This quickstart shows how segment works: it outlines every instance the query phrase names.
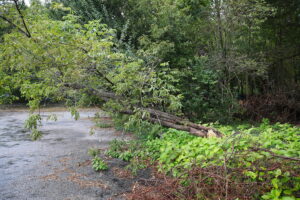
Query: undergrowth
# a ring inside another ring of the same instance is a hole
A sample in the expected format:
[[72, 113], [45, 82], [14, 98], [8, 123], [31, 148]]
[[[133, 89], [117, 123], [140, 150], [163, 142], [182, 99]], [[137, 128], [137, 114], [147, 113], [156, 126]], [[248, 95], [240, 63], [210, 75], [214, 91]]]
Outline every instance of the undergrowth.
[[114, 125], [108, 123], [98, 122], [96, 123], [96, 127], [103, 128], [110, 128]]
[[92, 157], [93, 158], [92, 161], [92, 168], [96, 171], [100, 171], [107, 170], [108, 168], [108, 167], [107, 163], [98, 156], [100, 152], [100, 150], [95, 148], [90, 148], [88, 151], [88, 155]]
[[106, 170], [108, 169], [108, 165], [99, 157], [95, 156], [92, 160], [92, 167], [95, 171]]
[[[143, 140], [131, 141], [113, 141], [108, 152], [110, 156], [123, 159], [130, 162], [129, 168], [136, 170], [146, 166], [155, 164], [157, 171], [172, 177], [172, 187], [167, 187], [166, 178], [161, 180], [166, 182], [160, 186], [165, 199], [253, 199], [276, 200], [300, 200], [300, 128], [287, 124], [271, 124], [265, 119], [262, 123], [257, 126], [246, 124], [232, 126], [228, 125], [210, 124], [226, 135], [222, 138], [201, 138], [190, 135], [185, 132], [179, 131], [172, 129], [158, 129], [165, 132], [160, 138], [158, 134], [145, 135]], [[131, 132], [137, 132], [139, 136], [139, 130], [146, 130], [142, 127], [136, 130], [131, 129]], [[146, 122], [145, 127], [149, 126]], [[144, 198], [134, 197], [138, 199]]]

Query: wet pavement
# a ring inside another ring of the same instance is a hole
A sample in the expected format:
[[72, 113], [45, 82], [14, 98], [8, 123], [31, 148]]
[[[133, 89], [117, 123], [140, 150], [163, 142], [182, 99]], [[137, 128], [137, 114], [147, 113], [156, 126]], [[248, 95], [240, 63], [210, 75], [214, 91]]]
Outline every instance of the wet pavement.
[[[115, 171], [121, 170], [127, 163], [114, 159], [108, 159], [109, 170], [102, 172], [95, 172], [91, 166], [91, 158], [87, 154], [88, 149], [92, 147], [103, 149], [107, 148], [110, 141], [116, 138], [126, 137], [121, 135], [113, 129], [96, 129], [94, 135], [89, 135], [90, 128], [95, 125], [90, 119], [96, 112], [89, 110], [81, 111], [79, 120], [75, 121], [68, 112], [63, 111], [55, 112], [59, 121], [46, 121], [47, 116], [54, 112], [45, 112], [41, 112], [43, 119], [43, 125], [40, 129], [44, 135], [39, 141], [31, 141], [28, 131], [24, 128], [24, 122], [28, 116], [28, 112], [24, 111], [20, 112], [0, 111], [0, 200], [78, 200], [111, 199], [123, 199], [122, 194], [131, 190], [130, 189], [136, 178], [121, 178], [116, 175]], [[145, 172], [141, 172], [140, 177], [148, 178], [149, 174]]]

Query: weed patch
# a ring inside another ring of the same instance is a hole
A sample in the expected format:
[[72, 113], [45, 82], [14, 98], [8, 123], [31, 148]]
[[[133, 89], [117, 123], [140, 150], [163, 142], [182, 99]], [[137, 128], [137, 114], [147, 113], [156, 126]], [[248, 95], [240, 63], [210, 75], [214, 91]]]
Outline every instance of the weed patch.
[[[189, 135], [184, 132], [171, 129], [167, 130], [161, 138], [154, 138], [147, 140], [136, 142], [114, 142], [112, 146], [114, 147], [110, 154], [120, 158], [130, 155], [130, 165], [127, 167], [135, 171], [147, 165], [151, 165], [156, 164], [157, 171], [167, 177], [160, 180], [162, 184], [149, 190], [155, 190], [159, 189], [160, 193], [165, 194], [164, 199], [236, 199], [295, 200], [300, 198], [300, 128], [287, 124], [281, 124], [279, 123], [271, 125], [268, 120], [265, 120], [257, 126], [246, 124], [232, 126], [216, 124], [210, 124], [225, 134], [224, 138], [201, 138]], [[147, 199], [148, 197], [134, 196], [138, 199]], [[145, 188], [145, 187], [141, 187], [140, 196]], [[133, 191], [133, 194], [138, 194]]]
[[96, 156], [96, 157], [93, 158], [92, 162], [92, 166], [95, 171], [107, 170], [108, 169], [108, 165], [100, 158]]

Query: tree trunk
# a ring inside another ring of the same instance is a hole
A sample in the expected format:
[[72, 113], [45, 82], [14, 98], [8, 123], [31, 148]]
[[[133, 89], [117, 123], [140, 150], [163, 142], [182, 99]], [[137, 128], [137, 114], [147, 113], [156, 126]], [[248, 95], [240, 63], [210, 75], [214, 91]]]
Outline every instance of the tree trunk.
[[[143, 111], [147, 112], [151, 115], [149, 117], [145, 117], [144, 120], [146, 120], [152, 123], [157, 123], [165, 127], [172, 128], [188, 132], [193, 135], [201, 137], [222, 137], [222, 133], [212, 128], [207, 127], [199, 125], [189, 121], [188, 119], [185, 119], [169, 113], [158, 110], [154, 108], [144, 108], [136, 107]], [[88, 93], [96, 96], [105, 101], [111, 100], [119, 100], [123, 98], [111, 92], [108, 92], [85, 87], [85, 86], [78, 84], [65, 84], [65, 86], [70, 87], [74, 89], [83, 89], [87, 90]], [[134, 113], [133, 108], [132, 110], [128, 110], [118, 111], [122, 114], [133, 115]]]

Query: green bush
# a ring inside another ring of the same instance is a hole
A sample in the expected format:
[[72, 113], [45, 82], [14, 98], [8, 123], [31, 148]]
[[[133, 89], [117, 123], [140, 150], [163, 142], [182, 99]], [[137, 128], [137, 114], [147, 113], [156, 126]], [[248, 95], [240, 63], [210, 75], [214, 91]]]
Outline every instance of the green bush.
[[93, 158], [92, 163], [92, 167], [95, 171], [106, 170], [108, 169], [108, 167], [106, 163], [100, 158], [96, 156], [96, 157]]
[[115, 139], [109, 143], [110, 145], [110, 146], [107, 152], [106, 151], [107, 155], [108, 155], [114, 158], [119, 158], [120, 155], [123, 151], [124, 146], [125, 148], [126, 143], [125, 141], [117, 140]]
[[226, 135], [222, 138], [202, 138], [189, 135], [184, 132], [171, 129], [166, 132], [162, 138], [147, 141], [137, 155], [144, 158], [152, 158], [153, 161], [159, 161], [159, 171], [170, 173], [174, 176], [181, 178], [187, 176], [187, 171], [197, 168], [206, 169], [215, 168], [222, 169], [226, 169], [228, 177], [234, 182], [247, 183], [254, 184], [262, 199], [268, 200], [275, 199], [279, 200], [296, 199], [297, 192], [300, 190], [300, 179], [299, 175], [300, 171], [299, 163], [300, 155], [300, 128], [287, 124], [278, 124], [270, 125], [268, 120], [264, 120], [260, 125], [255, 127], [248, 124], [236, 126], [223, 126], [217, 124], [213, 125]]
[[181, 90], [184, 97], [183, 101], [182, 101], [184, 113], [190, 117], [191, 119], [200, 120], [203, 122], [213, 121], [228, 122], [232, 121], [233, 117], [235, 113], [239, 112], [239, 107], [236, 99], [235, 88], [225, 88], [225, 85], [220, 84], [220, 81], [224, 75], [219, 71], [210, 66], [209, 58], [205, 56], [200, 57], [196, 57], [190, 60], [187, 64], [191, 68], [185, 72], [182, 78], [181, 85]]
[[158, 124], [154, 125], [152, 123], [139, 119], [131, 118], [127, 115], [115, 114], [113, 115], [113, 119], [114, 127], [118, 130], [125, 130], [123, 131], [134, 133], [139, 139], [143, 140], [147, 140], [159, 137], [159, 134], [163, 132], [164, 128]]
[[110, 142], [110, 146], [106, 154], [114, 158], [118, 158], [128, 162], [129, 161], [135, 156], [138, 151], [139, 147], [140, 149], [138, 142], [136, 141], [128, 141], [116, 140], [116, 139]]

